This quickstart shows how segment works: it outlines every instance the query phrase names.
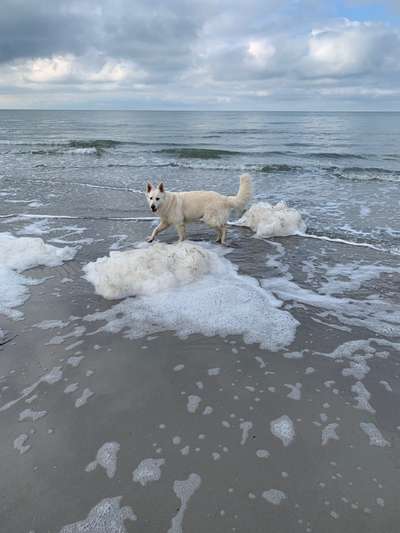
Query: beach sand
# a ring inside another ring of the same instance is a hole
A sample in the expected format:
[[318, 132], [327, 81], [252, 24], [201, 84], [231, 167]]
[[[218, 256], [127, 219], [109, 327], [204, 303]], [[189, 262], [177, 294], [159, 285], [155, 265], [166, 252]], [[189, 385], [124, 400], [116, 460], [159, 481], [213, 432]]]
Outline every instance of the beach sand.
[[[76, 523], [87, 520], [95, 532], [151, 531], [190, 532], [306, 532], [397, 533], [400, 503], [399, 488], [400, 417], [398, 408], [400, 361], [396, 336], [371, 330], [368, 320], [339, 319], [336, 311], [329, 314], [326, 305], [280, 297], [284, 307], [299, 323], [293, 343], [275, 353], [254, 344], [245, 345], [242, 336], [208, 337], [198, 333], [181, 340], [174, 332], [155, 333], [140, 339], [126, 339], [123, 332], [98, 331], [105, 321], [86, 321], [88, 315], [111, 308], [116, 302], [103, 300], [83, 277], [82, 266], [108, 253], [111, 242], [104, 235], [126, 234], [125, 247], [144, 238], [151, 228], [147, 222], [137, 223], [133, 232], [131, 222], [85, 222], [86, 235], [105, 238], [81, 249], [74, 260], [53, 268], [37, 268], [23, 274], [36, 278], [49, 277], [44, 283], [28, 287], [32, 297], [23, 305], [24, 320], [0, 319], [0, 327], [11, 341], [0, 348], [0, 426], [1, 530], [8, 533], [60, 531], [67, 524], [76, 524], [64, 531], [81, 531]], [[228, 259], [245, 274], [261, 280], [285, 279], [289, 271], [293, 283], [312, 292], [329, 278], [325, 269], [311, 267], [313, 258], [320, 258], [314, 264], [375, 264], [378, 260], [390, 269], [346, 293], [346, 297], [371, 302], [376, 296], [398, 307], [399, 274], [389, 270], [397, 265], [396, 257], [371, 249], [293, 236], [268, 241], [254, 240], [247, 229], [232, 228]], [[190, 235], [194, 241], [212, 237], [202, 226], [191, 228]], [[105, 443], [117, 443], [111, 453], [97, 453]], [[144, 459], [165, 460], [152, 462], [145, 472], [138, 467]], [[359, 350], [349, 351], [347, 341], [360, 341]], [[160, 240], [171, 243], [176, 237], [171, 230]], [[345, 344], [342, 355], [326, 356]], [[62, 321], [43, 330], [49, 320]], [[134, 470], [143, 482], [134, 481]]]

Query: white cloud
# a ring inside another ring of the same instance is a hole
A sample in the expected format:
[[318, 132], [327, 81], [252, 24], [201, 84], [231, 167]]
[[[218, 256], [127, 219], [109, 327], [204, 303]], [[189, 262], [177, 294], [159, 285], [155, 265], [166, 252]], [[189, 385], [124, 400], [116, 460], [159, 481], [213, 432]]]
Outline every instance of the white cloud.
[[247, 52], [250, 59], [250, 63], [261, 69], [266, 68], [268, 64], [270, 59], [274, 56], [276, 52], [276, 48], [266, 39], [257, 39], [253, 40], [250, 40], [247, 47]]
[[314, 29], [311, 33], [308, 40], [309, 53], [304, 62], [304, 73], [316, 76], [337, 77], [378, 73], [387, 68], [392, 68], [396, 66], [400, 50], [400, 32], [387, 27], [382, 24], [370, 23], [363, 23], [345, 20], [341, 23], [321, 29]]
[[132, 62], [100, 57], [96, 55], [87, 55], [83, 57], [76, 57], [70, 53], [66, 55], [58, 55], [50, 57], [15, 61], [10, 64], [0, 66], [0, 84], [12, 84], [20, 88], [36, 85], [36, 89], [52, 85], [66, 85], [105, 84], [122, 85], [128, 82], [144, 82], [147, 73], [137, 67]]

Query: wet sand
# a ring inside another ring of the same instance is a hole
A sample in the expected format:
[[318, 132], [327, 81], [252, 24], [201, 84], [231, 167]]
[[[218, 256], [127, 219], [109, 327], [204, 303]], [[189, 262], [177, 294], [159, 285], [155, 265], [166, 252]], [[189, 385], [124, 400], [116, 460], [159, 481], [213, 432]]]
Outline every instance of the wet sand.
[[[399, 353], [395, 337], [386, 338], [361, 326], [345, 325], [316, 306], [283, 304], [299, 322], [294, 342], [285, 350], [273, 353], [244, 343], [240, 336], [221, 338], [197, 334], [181, 340], [171, 331], [132, 341], [119, 333], [97, 332], [102, 323], [85, 321], [84, 317], [98, 310], [108, 309], [115, 304], [95, 295], [92, 286], [82, 278], [82, 265], [108, 253], [109, 240], [83, 247], [74, 260], [54, 269], [38, 268], [26, 273], [33, 277], [50, 276], [44, 283], [30, 287], [31, 297], [23, 307], [24, 320], [13, 321], [0, 317], [0, 325], [12, 340], [0, 348], [0, 428], [1, 530], [8, 533], [57, 532], [88, 517], [93, 531], [179, 532], [180, 522], [184, 532], [252, 532], [397, 533], [400, 516], [400, 474]], [[239, 266], [240, 272], [261, 279], [283, 276], [279, 268], [265, 262], [276, 253], [276, 241], [282, 245], [286, 254], [279, 264], [288, 266], [295, 282], [312, 287], [318, 280], [318, 270], [310, 281], [303, 267], [309, 258], [322, 255], [327, 263], [383, 260], [394, 266], [397, 259], [372, 250], [296, 237], [266, 241], [250, 239], [248, 230], [232, 228], [228, 259]], [[374, 293], [398, 305], [398, 273], [366, 282], [355, 294], [364, 298]], [[347, 341], [381, 339], [385, 344], [369, 341], [370, 352], [359, 350], [360, 357], [371, 355], [354, 370], [355, 359], [325, 357]], [[104, 227], [86, 224], [88, 235], [134, 234], [129, 224], [104, 222]], [[113, 477], [100, 465], [86, 472], [102, 445], [113, 442], [120, 445], [115, 462], [111, 453], [104, 461]], [[143, 484], [133, 480], [133, 473], [144, 459], [162, 459], [166, 462], [146, 474]], [[271, 422], [288, 416], [295, 432], [276, 436], [271, 430]], [[368, 410], [360, 407], [354, 385], [360, 381], [370, 394]], [[359, 423], [376, 425], [383, 440], [369, 438]], [[133, 242], [148, 234], [149, 224], [136, 224]], [[48, 320], [61, 320], [66, 326], [43, 329], [33, 326]], [[122, 496], [103, 508], [103, 526], [97, 521], [100, 501]], [[211, 234], [200, 227], [190, 231], [193, 239], [208, 239]], [[117, 529], [110, 525], [113, 515], [124, 525]], [[161, 239], [168, 242], [175, 238], [172, 231]], [[37, 384], [27, 395], [24, 388]], [[118, 508], [130, 507], [121, 516]], [[75, 526], [64, 531], [81, 531]]]

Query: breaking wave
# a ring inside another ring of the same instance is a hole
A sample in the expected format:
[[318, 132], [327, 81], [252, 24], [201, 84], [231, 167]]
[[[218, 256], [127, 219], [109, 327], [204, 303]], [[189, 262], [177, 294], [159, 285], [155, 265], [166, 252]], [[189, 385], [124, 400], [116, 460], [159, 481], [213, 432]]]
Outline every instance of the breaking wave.
[[243, 152], [235, 151], [218, 149], [200, 148], [168, 148], [166, 149], [162, 149], [157, 152], [158, 153], [170, 155], [180, 158], [197, 159], [218, 159], [222, 157], [229, 156], [239, 155]]
[[360, 167], [354, 166], [356, 167], [333, 168], [333, 174], [340, 179], [344, 179], [354, 181], [387, 181], [396, 182], [400, 181], [400, 171], [386, 169], [378, 167]]
[[287, 172], [293, 171], [297, 171], [302, 169], [302, 167], [296, 165], [280, 164], [267, 164], [259, 168], [259, 171], [263, 173]]

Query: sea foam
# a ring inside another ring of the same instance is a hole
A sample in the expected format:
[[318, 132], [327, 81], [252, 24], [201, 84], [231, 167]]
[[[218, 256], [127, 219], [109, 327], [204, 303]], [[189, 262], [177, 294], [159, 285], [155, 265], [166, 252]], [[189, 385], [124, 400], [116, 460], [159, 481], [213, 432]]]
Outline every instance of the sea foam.
[[73, 259], [76, 253], [76, 249], [69, 247], [59, 248], [45, 243], [41, 238], [19, 237], [15, 237], [9, 233], [0, 233], [0, 264], [15, 271], [20, 272], [40, 265], [52, 267], [61, 265], [65, 261]]
[[181, 338], [198, 332], [208, 336], [242, 335], [246, 343], [259, 343], [262, 347], [275, 351], [292, 343], [298, 323], [288, 312], [279, 309], [281, 302], [259, 286], [258, 281], [250, 277], [239, 275], [236, 267], [218, 252], [218, 247], [205, 247], [186, 242], [172, 245], [158, 244], [143, 249], [112, 253], [109, 258], [102, 258], [84, 268], [88, 280], [92, 282], [97, 293], [109, 298], [138, 297], [128, 298], [105, 311], [86, 316], [84, 320], [91, 321], [105, 320], [107, 324], [99, 330], [118, 333], [124, 330], [127, 338], [138, 338], [157, 332], [175, 330]]
[[187, 242], [171, 245], [159, 243], [147, 248], [130, 250], [122, 252], [110, 252], [110, 256], [101, 258], [94, 262], [90, 263], [84, 267], [86, 279], [94, 285], [96, 293], [107, 299], [120, 299], [129, 296], [157, 294], [156, 293], [188, 284], [194, 282], [210, 272], [220, 270], [219, 259], [216, 254], [210, 253], [205, 249]]
[[40, 265], [52, 267], [61, 265], [65, 261], [73, 259], [76, 253], [76, 249], [69, 247], [60, 248], [45, 243], [41, 238], [21, 237], [15, 237], [9, 233], [0, 233], [0, 313], [7, 315], [12, 318], [21, 318], [22, 313], [14, 308], [24, 303], [29, 297], [29, 291], [26, 285], [32, 285], [40, 282], [33, 280], [21, 275], [21, 272]]
[[258, 238], [280, 237], [304, 233], [306, 229], [306, 225], [300, 213], [296, 209], [288, 207], [285, 202], [280, 202], [273, 206], [267, 202], [258, 202], [250, 207], [234, 225], [238, 225], [248, 227], [254, 232]]

